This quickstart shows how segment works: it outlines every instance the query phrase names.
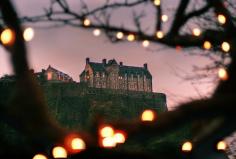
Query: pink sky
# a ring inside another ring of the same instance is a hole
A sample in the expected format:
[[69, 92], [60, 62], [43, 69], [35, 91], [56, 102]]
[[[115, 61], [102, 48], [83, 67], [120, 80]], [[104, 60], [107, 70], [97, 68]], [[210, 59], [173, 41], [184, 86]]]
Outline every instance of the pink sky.
[[[36, 70], [34, 71], [39, 71], [43, 68], [47, 68], [49, 64], [58, 69], [72, 76], [74, 80], [79, 81], [79, 75], [85, 67], [85, 58], [90, 57], [91, 61], [101, 62], [102, 58], [110, 59], [114, 58], [118, 61], [122, 61], [124, 65], [143, 66], [144, 63], [148, 63], [148, 67], [153, 77], [153, 88], [155, 92], [161, 92], [167, 94], [168, 107], [172, 108], [179, 103], [191, 98], [199, 97], [199, 96], [195, 89], [191, 84], [191, 81], [184, 81], [174, 74], [174, 70], [187, 72], [192, 73], [192, 65], [197, 65], [201, 66], [208, 63], [207, 59], [194, 56], [188, 56], [181, 51], [177, 51], [174, 49], [163, 49], [162, 51], [152, 52], [142, 47], [141, 43], [135, 42], [127, 42], [115, 44], [111, 44], [104, 35], [98, 37], [94, 37], [91, 30], [83, 30], [69, 27], [48, 29], [40, 29], [39, 27], [35, 27], [35, 37], [31, 42], [27, 43], [29, 54], [30, 66]], [[15, 1], [21, 14], [31, 14], [40, 12], [47, 2], [47, 0], [37, 1], [34, 2], [29, 0], [23, 0], [19, 1]], [[9, 62], [7, 53], [1, 48], [0, 51], [0, 76], [11, 72], [11, 68]], [[199, 91], [202, 96], [212, 90], [212, 86], [209, 89], [209, 85], [202, 85], [194, 85]], [[162, 48], [162, 45], [151, 43], [150, 48], [155, 49]]]

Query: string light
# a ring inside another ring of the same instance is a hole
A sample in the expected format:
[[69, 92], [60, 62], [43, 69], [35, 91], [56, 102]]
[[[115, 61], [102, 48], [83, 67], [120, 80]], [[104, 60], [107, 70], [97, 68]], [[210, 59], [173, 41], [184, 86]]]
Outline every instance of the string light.
[[219, 14], [217, 17], [219, 23], [221, 24], [225, 24], [226, 22], [226, 18], [223, 14]]
[[161, 2], [161, 0], [154, 0], [154, 5], [159, 6], [160, 6]]
[[122, 39], [124, 36], [125, 35], [121, 32], [117, 32], [116, 37], [118, 39]]
[[162, 39], [164, 36], [164, 35], [162, 31], [158, 31], [156, 32], [156, 36], [158, 39]]
[[71, 142], [71, 148], [74, 150], [84, 150], [86, 147], [86, 145], [84, 141], [80, 138], [74, 138]]
[[193, 35], [196, 36], [200, 36], [201, 32], [202, 31], [198, 28], [194, 28], [192, 31]]
[[129, 34], [127, 37], [127, 40], [130, 41], [134, 41], [135, 40], [135, 36], [133, 34]]
[[144, 40], [142, 43], [143, 47], [148, 47], [150, 43], [148, 40]]
[[203, 44], [203, 48], [207, 50], [209, 50], [211, 47], [211, 43], [209, 41], [205, 41]]
[[92, 22], [88, 19], [85, 19], [83, 22], [84, 26], [89, 26], [91, 23]]
[[15, 39], [15, 35], [13, 31], [11, 29], [7, 28], [6, 30], [5, 28], [1, 34], [0, 39], [1, 37], [1, 41], [3, 45], [9, 45], [13, 44], [13, 43]]
[[124, 133], [118, 132], [114, 134], [114, 137], [113, 137], [116, 143], [124, 143], [126, 139], [125, 140], [125, 136]]
[[23, 33], [23, 37], [25, 41], [31, 41], [32, 40], [34, 36], [34, 32], [33, 28], [29, 27], [25, 29]]
[[183, 152], [188, 152], [192, 151], [192, 147], [193, 147], [191, 142], [188, 141], [188, 142], [183, 143], [182, 148], [181, 148]]
[[99, 29], [94, 29], [93, 34], [95, 36], [99, 36], [101, 34], [101, 30]]
[[41, 154], [37, 154], [31, 159], [47, 159], [47, 157], [45, 155]]
[[162, 21], [164, 22], [168, 21], [168, 16], [164, 14], [164, 15], [161, 16]]
[[223, 42], [221, 45], [222, 50], [225, 52], [229, 52], [230, 48], [230, 44], [227, 42]]
[[65, 148], [60, 146], [57, 146], [53, 148], [52, 153], [53, 157], [56, 158], [67, 158], [67, 152]]
[[227, 146], [226, 142], [224, 141], [219, 141], [217, 144], [217, 150], [224, 150], [222, 151], [226, 150]]
[[112, 137], [114, 134], [114, 129], [113, 128], [109, 126], [107, 126], [103, 127], [100, 131], [101, 138], [102, 137]]
[[146, 110], [142, 113], [141, 118], [141, 120], [144, 121], [153, 121], [155, 117], [155, 115], [153, 111], [151, 110]]
[[227, 80], [228, 78], [228, 74], [225, 68], [219, 68], [218, 73], [218, 77], [222, 80]]
[[103, 139], [102, 142], [102, 146], [105, 148], [112, 148], [116, 146], [116, 143], [113, 137], [107, 137]]

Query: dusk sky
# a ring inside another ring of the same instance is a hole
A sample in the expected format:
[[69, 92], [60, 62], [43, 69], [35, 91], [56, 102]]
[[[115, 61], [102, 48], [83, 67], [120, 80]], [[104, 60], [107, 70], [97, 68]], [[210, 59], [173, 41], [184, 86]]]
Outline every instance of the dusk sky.
[[[181, 102], [190, 98], [199, 97], [199, 93], [203, 96], [212, 91], [212, 87], [208, 85], [191, 85], [191, 81], [186, 81], [176, 76], [174, 72], [176, 71], [181, 74], [192, 73], [193, 65], [203, 66], [209, 62], [208, 60], [202, 57], [190, 56], [186, 55], [188, 51], [178, 51], [175, 49], [171, 49], [158, 44], [151, 43], [149, 49], [161, 49], [158, 51], [151, 51], [142, 47], [141, 43], [137, 42], [125, 42], [114, 44], [110, 43], [104, 35], [98, 37], [94, 37], [91, 30], [86, 30], [68, 27], [45, 29], [36, 24], [32, 27], [35, 29], [35, 36], [33, 40], [27, 43], [29, 56], [30, 66], [36, 71], [47, 68], [49, 64], [59, 70], [72, 76], [74, 80], [79, 81], [79, 75], [85, 67], [85, 58], [88, 57], [93, 61], [97, 62], [101, 62], [104, 57], [108, 60], [115, 58], [118, 62], [122, 61], [124, 65], [141, 66], [145, 63], [148, 63], [148, 67], [153, 77], [153, 90], [156, 92], [161, 92], [167, 94], [168, 107], [172, 108]], [[43, 9], [49, 4], [49, 0], [42, 0], [38, 1], [28, 0], [15, 0], [16, 8], [21, 15], [35, 15], [43, 12]], [[10, 66], [7, 54], [2, 47], [0, 50], [0, 76], [11, 73], [11, 66]], [[102, 0], [90, 1], [90, 4], [95, 6], [101, 4]], [[115, 18], [120, 19], [125, 17], [121, 15]], [[147, 26], [152, 24], [150, 20]], [[126, 19], [130, 18], [127, 14]], [[27, 24], [27, 26], [32, 26], [31, 24]], [[69, 1], [73, 3], [72, 0]]]

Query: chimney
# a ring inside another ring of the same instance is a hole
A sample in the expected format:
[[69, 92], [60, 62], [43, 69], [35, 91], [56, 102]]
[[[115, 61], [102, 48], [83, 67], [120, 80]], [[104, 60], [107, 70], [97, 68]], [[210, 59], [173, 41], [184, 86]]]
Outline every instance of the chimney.
[[103, 59], [102, 62], [104, 66], [106, 63], [106, 59]]
[[147, 63], [146, 63], [143, 65], [146, 70], [148, 69]]
[[91, 61], [90, 60], [87, 56], [86, 60], [86, 64], [87, 64]]
[[120, 62], [120, 66], [123, 66], [123, 62]]

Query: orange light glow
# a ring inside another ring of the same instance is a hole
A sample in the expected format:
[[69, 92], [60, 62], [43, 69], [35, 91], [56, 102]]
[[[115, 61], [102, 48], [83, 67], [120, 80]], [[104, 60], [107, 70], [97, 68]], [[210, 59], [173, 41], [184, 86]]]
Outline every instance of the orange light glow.
[[217, 17], [219, 23], [221, 24], [225, 24], [226, 22], [226, 18], [223, 14], [219, 14]]
[[33, 39], [34, 35], [34, 30], [31, 28], [29, 27], [25, 29], [23, 33], [24, 40], [27, 41], [31, 41]]
[[162, 31], [158, 31], [156, 32], [156, 36], [158, 39], [162, 39], [164, 36], [164, 35]]
[[47, 157], [45, 155], [41, 154], [37, 154], [31, 159], [47, 159]]
[[193, 146], [191, 142], [185, 142], [182, 146], [182, 151], [187, 152], [193, 151], [192, 150]]
[[115, 142], [121, 144], [119, 143], [124, 143], [126, 139], [125, 136], [125, 134], [121, 132], [116, 132], [118, 133], [115, 133], [113, 137], [115, 141]]
[[74, 138], [73, 140], [72, 138], [71, 144], [71, 148], [74, 150], [80, 150], [78, 151], [83, 150], [86, 148], [86, 145], [84, 141], [80, 138]]
[[203, 45], [203, 48], [207, 50], [209, 50], [211, 47], [211, 43], [209, 41], [205, 41]]
[[52, 72], [48, 72], [47, 75], [47, 80], [52, 80]]
[[130, 41], [134, 41], [135, 40], [135, 36], [133, 34], [129, 34], [127, 37], [127, 40]]
[[153, 121], [155, 117], [155, 115], [154, 111], [150, 110], [146, 110], [142, 113], [141, 120], [144, 121]]
[[224, 150], [222, 151], [226, 150], [227, 146], [226, 142], [224, 141], [219, 141], [217, 144], [217, 150]]
[[102, 142], [102, 146], [105, 148], [112, 148], [116, 146], [116, 143], [113, 137], [107, 137], [103, 139]]
[[114, 129], [113, 128], [109, 126], [104, 126], [106, 127], [101, 128], [100, 133], [101, 137], [112, 137], [114, 134]]
[[89, 19], [85, 19], [83, 22], [84, 26], [90, 26], [91, 22]]
[[218, 71], [218, 76], [221, 80], [225, 80], [224, 81], [228, 79], [228, 74], [225, 68], [220, 68]]
[[67, 152], [65, 148], [60, 146], [57, 146], [53, 148], [52, 153], [53, 157], [56, 158], [67, 158]]
[[15, 39], [15, 34], [11, 29], [7, 28], [6, 30], [5, 28], [1, 34], [0, 39], [1, 37], [1, 41], [3, 45], [10, 45], [14, 43]]

